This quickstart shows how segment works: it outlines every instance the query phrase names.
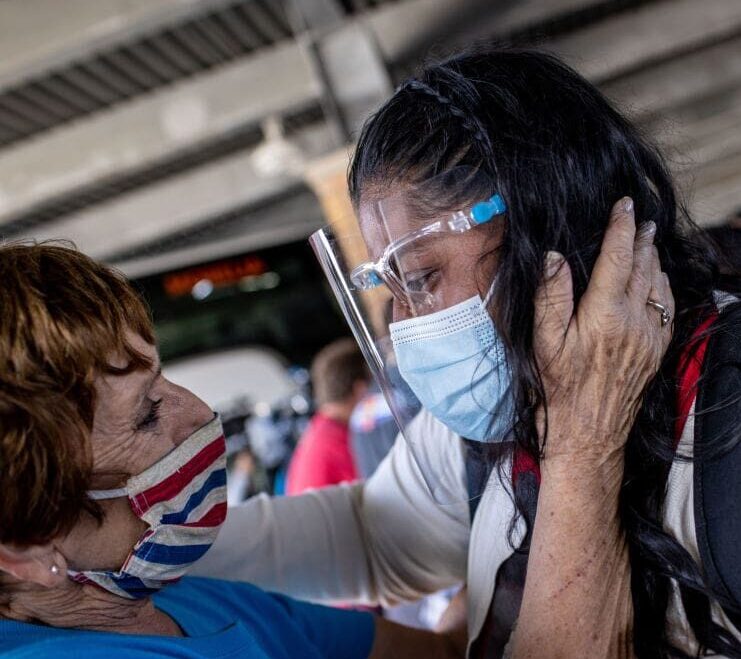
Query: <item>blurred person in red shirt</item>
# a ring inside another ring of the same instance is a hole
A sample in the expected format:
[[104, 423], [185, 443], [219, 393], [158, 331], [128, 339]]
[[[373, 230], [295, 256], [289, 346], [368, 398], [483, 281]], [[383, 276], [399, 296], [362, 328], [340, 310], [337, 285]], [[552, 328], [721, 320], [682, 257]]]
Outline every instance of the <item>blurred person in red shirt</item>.
[[370, 377], [365, 361], [355, 341], [348, 338], [336, 341], [323, 348], [314, 359], [311, 369], [311, 378], [317, 411], [300, 440], [289, 465], [286, 489], [288, 495], [298, 494], [306, 490], [357, 480], [360, 476], [351, 451], [349, 421], [355, 407], [367, 391]]

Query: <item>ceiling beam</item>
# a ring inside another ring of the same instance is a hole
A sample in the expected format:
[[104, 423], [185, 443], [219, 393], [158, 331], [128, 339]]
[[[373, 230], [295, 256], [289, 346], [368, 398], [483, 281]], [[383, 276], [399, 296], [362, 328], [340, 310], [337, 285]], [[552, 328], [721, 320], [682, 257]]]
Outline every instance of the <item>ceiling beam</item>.
[[685, 167], [696, 167], [698, 163], [703, 164], [715, 161], [736, 153], [741, 153], [741, 84], [734, 89], [729, 89], [717, 94], [671, 110], [641, 125], [659, 145], [668, 150], [667, 154], [671, 159], [687, 163]]
[[646, 120], [675, 106], [684, 104], [741, 83], [741, 35], [685, 55], [681, 55], [646, 69], [601, 85], [602, 91], [619, 106], [627, 110], [634, 120]]
[[[120, 195], [110, 200], [34, 228], [12, 238], [57, 239], [71, 240], [84, 252], [96, 258], [106, 259], [111, 255], [128, 251], [156, 242], [164, 237], [191, 230], [235, 209], [258, 205], [266, 199], [276, 197], [301, 183], [300, 177], [288, 175], [263, 176], [256, 171], [250, 153], [236, 154], [154, 184]], [[305, 131], [294, 139], [302, 148], [303, 155], [308, 158], [319, 157], [331, 149], [334, 143], [326, 126], [319, 126]]]
[[275, 206], [252, 213], [247, 213], [241, 229], [226, 237], [206, 237], [197, 244], [171, 250], [158, 254], [143, 256], [114, 262], [115, 266], [131, 278], [141, 277], [167, 271], [284, 243], [305, 239], [326, 222], [316, 199], [307, 188], [304, 193], [295, 195], [290, 199], [281, 199]]
[[[0, 152], [0, 225], [37, 205], [70, 194], [86, 186], [145, 169], [230, 132], [257, 123], [267, 115], [281, 114], [317, 101], [321, 92], [312, 69], [295, 43], [286, 43], [114, 108]], [[595, 80], [607, 80], [606, 93], [625, 105], [671, 149], [684, 149], [694, 164], [694, 178], [680, 171], [681, 185], [693, 188], [700, 221], [713, 221], [738, 204], [740, 184], [731, 168], [741, 147], [726, 131], [739, 127], [735, 110], [713, 109], [713, 119], [694, 114], [716, 92], [741, 80], [741, 64], [732, 55], [741, 40], [731, 37], [741, 29], [741, 4], [736, 0], [676, 0], [654, 4], [616, 16], [549, 44]], [[100, 258], [153, 243], [177, 231], [197, 228], [220, 214], [270, 197], [297, 181], [261, 179], [253, 172], [247, 153], [221, 159], [66, 216], [30, 232], [35, 237], [69, 237], [83, 249]], [[418, 37], [448, 14], [450, 0], [408, 0], [372, 11], [365, 18], [388, 62], [402, 56], [403, 44]], [[126, 263], [129, 272], [141, 274], [185, 259], [191, 262], [219, 256], [221, 251], [252, 249], [251, 245], [303, 237], [316, 218], [310, 222], [245, 228], [248, 234]], [[546, 3], [525, 0], [501, 3], [495, 13], [497, 35], [511, 32], [561, 12], [574, 11], [596, 4], [594, 0], [556, 0]], [[652, 122], [657, 111], [675, 120], [675, 133]], [[708, 36], [726, 41], [696, 51]], [[316, 155], [327, 149], [330, 141], [324, 127], [327, 144], [317, 141]], [[474, 5], [479, 0], [461, 0], [461, 5]], [[684, 141], [685, 134], [697, 135], [695, 141]], [[600, 26], [610, 24], [609, 39]], [[674, 61], [662, 58], [685, 52]], [[631, 30], [642, 32], [637, 43]]]
[[196, 13], [212, 11], [229, 0], [62, 0], [1, 0], [0, 5], [0, 90], [55, 69], [61, 68], [72, 62], [89, 57], [92, 53], [131, 41], [185, 19]]
[[387, 62], [396, 64], [418, 59], [438, 43], [442, 42], [448, 47], [469, 43], [473, 40], [507, 35], [560, 16], [599, 4], [598, 0], [498, 0], [407, 0], [399, 4], [386, 6], [368, 14], [365, 23], [374, 33], [377, 44]]
[[695, 172], [687, 172], [680, 182], [688, 200], [691, 214], [699, 225], [706, 226], [722, 223], [741, 208], [741, 152], [707, 165]]
[[290, 43], [273, 47], [205, 74], [139, 98], [33, 139], [0, 151], [0, 226], [19, 214], [55, 198], [70, 194], [78, 189], [150, 167], [177, 154], [261, 120], [268, 115], [286, 113], [317, 101], [320, 92], [308, 64], [297, 46]]
[[741, 1], [731, 0], [662, 0], [612, 17], [567, 36], [547, 42], [545, 46], [563, 58], [585, 76], [594, 82], [603, 82], [626, 74], [649, 64], [741, 33]]

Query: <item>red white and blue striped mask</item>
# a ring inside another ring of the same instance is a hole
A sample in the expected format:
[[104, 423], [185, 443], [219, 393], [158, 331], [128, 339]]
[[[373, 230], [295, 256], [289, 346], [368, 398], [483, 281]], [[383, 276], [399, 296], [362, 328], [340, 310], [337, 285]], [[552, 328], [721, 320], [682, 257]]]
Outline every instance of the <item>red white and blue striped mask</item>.
[[95, 584], [114, 594], [132, 599], [147, 597], [166, 585], [180, 579], [195, 561], [202, 557], [214, 542], [226, 517], [226, 460], [225, 441], [221, 421], [217, 415], [214, 419], [198, 430], [167, 455], [142, 473], [129, 479], [123, 489], [90, 491], [87, 495], [96, 500], [127, 496], [134, 514], [148, 524], [149, 528], [136, 544], [119, 571], [69, 571], [69, 576], [77, 582]]

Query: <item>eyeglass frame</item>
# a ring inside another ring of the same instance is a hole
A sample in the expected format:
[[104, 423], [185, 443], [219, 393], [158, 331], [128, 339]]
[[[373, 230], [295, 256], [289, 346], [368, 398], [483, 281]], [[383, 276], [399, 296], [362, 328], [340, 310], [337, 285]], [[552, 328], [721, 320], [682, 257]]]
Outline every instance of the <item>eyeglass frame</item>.
[[[506, 212], [507, 206], [501, 195], [496, 193], [487, 200], [480, 201], [474, 204], [468, 214], [461, 210], [453, 212], [448, 220], [438, 220], [405, 235], [389, 243], [377, 260], [363, 262], [353, 269], [349, 278], [351, 284], [358, 290], [372, 290], [385, 283], [396, 299], [404, 300], [410, 295], [397, 275], [389, 265], [389, 261], [398, 250], [420, 238], [439, 233], [451, 233], [460, 235], [472, 229], [487, 223]], [[366, 276], [371, 280], [368, 284], [359, 277]]]

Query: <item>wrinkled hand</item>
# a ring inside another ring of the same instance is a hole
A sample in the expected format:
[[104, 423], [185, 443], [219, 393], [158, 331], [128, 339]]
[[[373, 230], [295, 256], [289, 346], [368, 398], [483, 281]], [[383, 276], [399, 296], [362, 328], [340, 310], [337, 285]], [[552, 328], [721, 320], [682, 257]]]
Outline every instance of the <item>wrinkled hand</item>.
[[[648, 300], [660, 302], [674, 318], [674, 301], [667, 276], [661, 270], [657, 251], [653, 243], [655, 224], [646, 222], [637, 232], [631, 199], [625, 198], [614, 206], [597, 261], [587, 288], [575, 312], [571, 271], [563, 256], [553, 251], [547, 254], [544, 280], [536, 296], [534, 336], [535, 353], [545, 388], [548, 424], [544, 447], [544, 460], [593, 457], [601, 461], [621, 451], [637, 413], [645, 387], [657, 371], [671, 338], [672, 322], [662, 327], [660, 311], [646, 304]], [[544, 430], [545, 415], [541, 415], [540, 426]]]

